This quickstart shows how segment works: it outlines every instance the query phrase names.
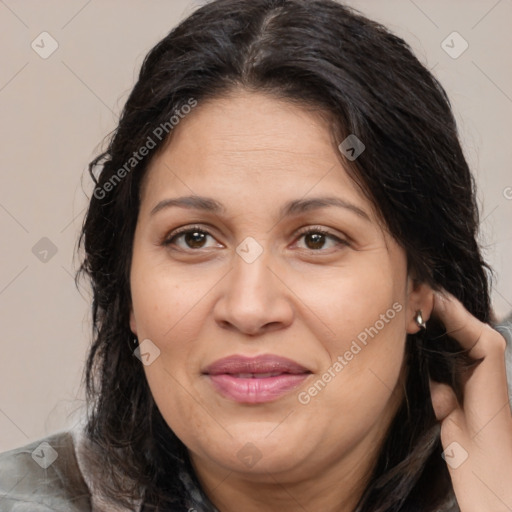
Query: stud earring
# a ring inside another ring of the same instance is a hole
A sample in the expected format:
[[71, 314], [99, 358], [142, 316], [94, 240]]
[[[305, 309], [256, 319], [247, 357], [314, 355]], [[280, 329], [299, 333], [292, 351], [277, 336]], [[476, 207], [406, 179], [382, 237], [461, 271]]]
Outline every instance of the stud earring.
[[420, 330], [425, 330], [426, 328], [426, 324], [423, 318], [421, 309], [416, 312], [415, 318], [414, 318], [417, 325], [422, 329]]

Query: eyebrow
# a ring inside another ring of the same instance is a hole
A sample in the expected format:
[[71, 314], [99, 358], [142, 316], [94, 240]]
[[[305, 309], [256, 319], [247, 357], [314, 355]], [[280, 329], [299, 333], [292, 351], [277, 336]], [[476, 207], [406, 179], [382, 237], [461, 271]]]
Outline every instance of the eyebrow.
[[[287, 217], [304, 213], [308, 211], [329, 207], [337, 207], [346, 209], [356, 214], [365, 220], [370, 221], [369, 215], [361, 208], [343, 199], [336, 197], [327, 196], [314, 198], [293, 200], [285, 204], [280, 211], [280, 217]], [[151, 210], [150, 215], [154, 215], [161, 210], [173, 207], [178, 207], [186, 209], [194, 209], [219, 214], [225, 213], [226, 209], [222, 204], [212, 198], [194, 195], [175, 198], [171, 198], [162, 200]]]

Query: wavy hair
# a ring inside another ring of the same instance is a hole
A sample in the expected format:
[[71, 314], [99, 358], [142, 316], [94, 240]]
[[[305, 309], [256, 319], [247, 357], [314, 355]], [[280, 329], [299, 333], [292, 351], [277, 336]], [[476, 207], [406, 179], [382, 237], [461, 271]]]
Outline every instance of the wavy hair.
[[[88, 165], [94, 188], [77, 246], [85, 251], [77, 277], [86, 277], [92, 285], [93, 339], [85, 369], [88, 410], [86, 432], [97, 448], [107, 475], [105, 486], [111, 497], [128, 506], [140, 494], [148, 510], [176, 510], [184, 506], [185, 489], [176, 474], [181, 460], [188, 464], [187, 449], [166, 423], [155, 404], [139, 360], [133, 354], [136, 344], [129, 326], [131, 253], [140, 200], [140, 187], [149, 163], [170, 137], [155, 141], [157, 146], [127, 170], [126, 164], [154, 133], [193, 98], [198, 102], [222, 96], [237, 88], [257, 91], [323, 112], [330, 121], [333, 140], [339, 143], [354, 133], [367, 147], [355, 162], [340, 157], [348, 173], [375, 206], [388, 230], [406, 252], [410, 276], [437, 289], [443, 287], [456, 296], [473, 315], [485, 322], [491, 320], [487, 268], [477, 244], [478, 214], [473, 179], [461, 148], [454, 116], [445, 90], [402, 39], [354, 9], [331, 0], [215, 0], [194, 11], [148, 53], [107, 148]], [[449, 473], [441, 456], [440, 429], [430, 401], [429, 377], [451, 384], [461, 400], [459, 373], [474, 362], [434, 319], [421, 334], [407, 336], [404, 361], [406, 368], [404, 399], [386, 435], [377, 463], [357, 508], [357, 512], [420, 512], [457, 510]]]

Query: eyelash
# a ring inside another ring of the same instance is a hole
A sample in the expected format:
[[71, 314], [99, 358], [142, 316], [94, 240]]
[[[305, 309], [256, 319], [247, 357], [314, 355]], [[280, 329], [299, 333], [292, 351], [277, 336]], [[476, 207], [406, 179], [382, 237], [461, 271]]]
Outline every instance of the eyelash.
[[[180, 236], [188, 234], [188, 233], [197, 232], [214, 237], [209, 232], [200, 226], [186, 226], [188, 227], [181, 228], [173, 232], [165, 238], [162, 244], [167, 247], [172, 245]], [[349, 242], [336, 236], [322, 228], [313, 226], [300, 230], [297, 234], [297, 238], [300, 238], [306, 235], [314, 233], [315, 234], [320, 234], [335, 241], [338, 245], [349, 246]], [[322, 249], [306, 249], [303, 250], [308, 250], [312, 252], [322, 252]], [[188, 250], [195, 252], [199, 251], [203, 248], [197, 249], [188, 248]]]

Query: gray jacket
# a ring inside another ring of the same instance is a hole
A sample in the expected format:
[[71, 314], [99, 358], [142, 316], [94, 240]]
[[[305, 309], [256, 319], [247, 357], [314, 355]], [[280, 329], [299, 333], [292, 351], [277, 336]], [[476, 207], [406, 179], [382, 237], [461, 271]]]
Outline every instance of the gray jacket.
[[86, 455], [87, 451], [87, 440], [78, 429], [60, 432], [7, 452], [0, 455], [0, 512], [90, 512], [129, 512], [140, 512], [140, 503], [135, 501], [131, 509], [122, 509], [104, 499], [101, 493], [101, 485], [95, 481], [95, 475], [99, 474], [94, 465], [94, 459]]
[[[21, 447], [0, 454], [0, 512], [143, 512], [141, 499], [134, 499], [130, 507], [121, 506], [105, 496], [102, 490], [103, 472], [95, 456], [95, 450], [83, 432], [81, 427], [58, 432]], [[174, 512], [218, 512], [209, 502], [202, 490], [195, 485], [189, 473], [182, 466], [179, 476], [188, 493], [188, 500], [184, 508]]]

